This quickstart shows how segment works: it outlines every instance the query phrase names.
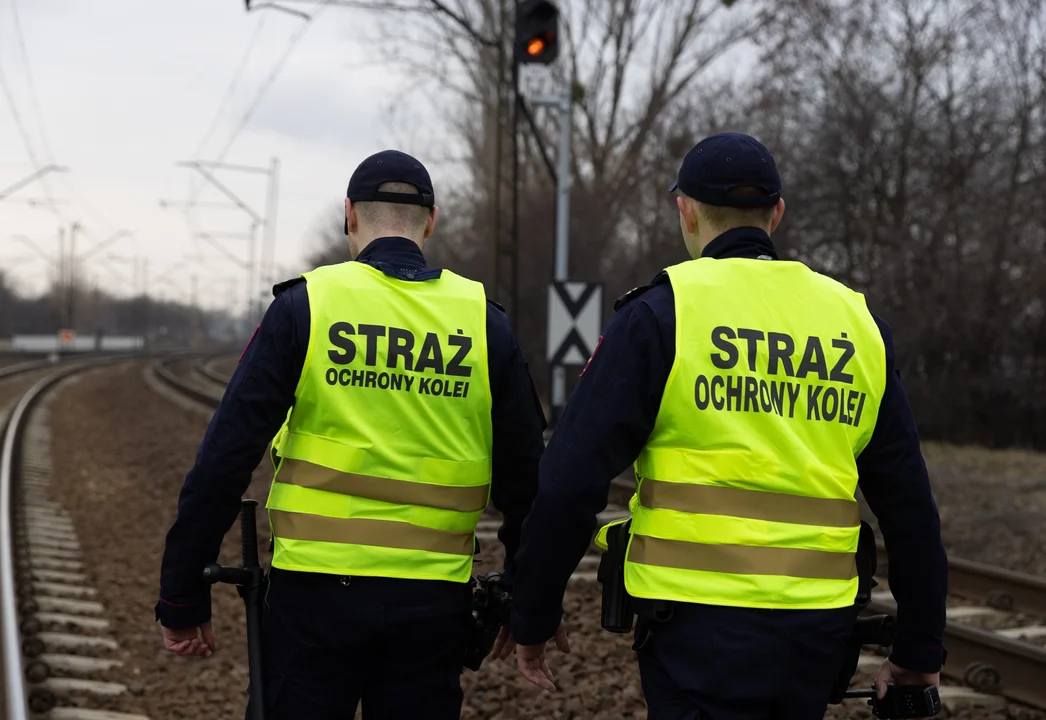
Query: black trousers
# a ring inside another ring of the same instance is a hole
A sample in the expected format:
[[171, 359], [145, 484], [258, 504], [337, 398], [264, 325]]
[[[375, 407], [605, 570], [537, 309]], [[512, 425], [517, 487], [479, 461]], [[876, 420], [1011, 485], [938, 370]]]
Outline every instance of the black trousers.
[[854, 607], [832, 610], [778, 611], [675, 603], [672, 618], [663, 624], [639, 617], [635, 635], [641, 681], [648, 708], [648, 720], [822, 720], [831, 688], [841, 666], [856, 613]]
[[[271, 570], [262, 630], [266, 720], [352, 720], [361, 701], [364, 720], [396, 720], [409, 718], [448, 720], [459, 718], [462, 700], [460, 678], [466, 643], [471, 594], [467, 584], [324, 575]], [[249, 706], [246, 720], [253, 717]]]

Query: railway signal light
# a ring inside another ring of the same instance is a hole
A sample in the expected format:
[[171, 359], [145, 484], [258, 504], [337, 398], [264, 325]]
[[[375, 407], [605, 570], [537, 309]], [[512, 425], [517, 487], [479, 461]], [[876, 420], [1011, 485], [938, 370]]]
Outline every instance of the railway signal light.
[[556, 5], [549, 0], [525, 0], [518, 6], [515, 29], [515, 56], [517, 64], [535, 64], [548, 65], [557, 59], [559, 51], [558, 27], [559, 23], [559, 11]]

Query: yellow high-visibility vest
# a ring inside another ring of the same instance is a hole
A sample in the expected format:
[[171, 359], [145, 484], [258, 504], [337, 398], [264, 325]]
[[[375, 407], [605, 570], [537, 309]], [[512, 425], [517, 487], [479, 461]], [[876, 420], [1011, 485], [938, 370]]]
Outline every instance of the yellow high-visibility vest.
[[[842, 607], [853, 604], [858, 584], [855, 560], [860, 523], [855, 493], [858, 478], [856, 459], [873, 432], [885, 385], [885, 347], [862, 295], [796, 262], [737, 259], [697, 259], [667, 269], [675, 300], [675, 356], [653, 431], [635, 464], [638, 489], [631, 501], [631, 535], [625, 567], [626, 588], [633, 597], [752, 608], [809, 609]], [[606, 527], [596, 541], [605, 548]]]
[[471, 575], [475, 528], [489, 500], [492, 448], [491, 399], [488, 377], [485, 294], [481, 285], [444, 270], [438, 279], [420, 282], [399, 281], [363, 263], [349, 262], [305, 273], [311, 314], [309, 347], [291, 411], [273, 443], [278, 465], [267, 503], [274, 544], [273, 567], [296, 571], [467, 582]]

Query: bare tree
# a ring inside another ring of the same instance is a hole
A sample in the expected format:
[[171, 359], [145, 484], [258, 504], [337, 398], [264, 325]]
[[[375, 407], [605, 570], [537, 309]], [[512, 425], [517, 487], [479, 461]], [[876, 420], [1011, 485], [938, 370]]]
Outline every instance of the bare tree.
[[[648, 230], [665, 223], [666, 189], [681, 158], [696, 138], [680, 132], [670, 157], [660, 141], [673, 132], [691, 89], [709, 78], [713, 64], [750, 39], [765, 14], [763, 1], [728, 6], [721, 0], [577, 0], [562, 3], [564, 45], [560, 79], [573, 88], [575, 101], [574, 186], [571, 208], [571, 265], [574, 278], [608, 281], [607, 312], [615, 296], [641, 280], [620, 261], [624, 258], [653, 257]], [[403, 39], [390, 52], [390, 58], [438, 81], [432, 88], [447, 124], [449, 151], [464, 157], [467, 175], [454, 216], [463, 220], [459, 233], [440, 235], [448, 263], [488, 283], [488, 289], [503, 303], [517, 302], [529, 312], [519, 314], [517, 331], [542, 385], [546, 286], [551, 279], [554, 203], [553, 183], [523, 116], [520, 121], [518, 288], [512, 289], [505, 270], [494, 266], [510, 245], [511, 211], [511, 114], [514, 104], [508, 90], [511, 61], [511, 4], [505, 0], [416, 0], [432, 12], [386, 18], [388, 31]], [[536, 130], [546, 139], [555, 137], [556, 118], [534, 110]], [[657, 269], [652, 261], [640, 263], [645, 280]], [[675, 237], [665, 227], [656, 237]], [[686, 131], [698, 132], [693, 122], [686, 122]], [[677, 238], [671, 248], [681, 253]]]
[[[100, 289], [80, 287], [75, 290], [74, 302], [78, 309], [72, 329], [83, 335], [142, 335], [154, 342], [161, 341], [171, 346], [186, 346], [195, 339], [195, 330], [201, 331], [204, 342], [223, 343], [242, 340], [243, 328], [239, 319], [221, 311], [202, 313], [186, 304], [141, 296], [129, 298], [116, 298]], [[22, 296], [6, 287], [0, 273], [0, 338], [16, 334], [52, 334], [65, 327], [64, 309], [67, 299], [65, 288], [55, 286], [39, 296], [31, 297]]]
[[791, 48], [789, 53], [767, 52], [764, 74], [754, 80], [752, 116], [777, 148], [790, 206], [778, 241], [790, 254], [867, 291], [871, 305], [894, 325], [902, 369], [926, 435], [964, 441], [1045, 443], [1046, 434], [1029, 422], [1014, 422], [1015, 416], [1038, 417], [1046, 410], [1046, 397], [1027, 388], [1042, 386], [1042, 370], [1035, 358], [1042, 343], [1043, 226], [1042, 215], [1044, 132], [1042, 59], [1044, 6], [1041, 1], [984, 3], [973, 0], [893, 0], [872, 6], [832, 0], [800, 0], [784, 7], [781, 37], [774, 44]]
[[[663, 266], [684, 260], [675, 208], [665, 191], [686, 151], [702, 136], [721, 130], [740, 130], [760, 137], [777, 157], [789, 210], [774, 240], [782, 254], [839, 278], [867, 295], [870, 306], [893, 326], [901, 369], [925, 437], [1046, 447], [1046, 40], [1046, 0], [886, 0], [876, 3], [827, 0], [727, 3], [716, 0], [563, 0], [565, 53], [559, 71], [575, 96], [571, 256], [572, 277], [605, 282], [608, 298], [648, 279]], [[386, 16], [391, 60], [422, 71], [449, 135], [437, 155], [458, 160], [463, 172], [430, 251], [430, 260], [487, 282], [491, 294], [506, 292], [529, 310], [520, 314], [517, 329], [540, 386], [544, 377], [545, 290], [552, 268], [553, 184], [530, 130], [520, 136], [519, 287], [514, 290], [495, 265], [510, 245], [511, 98], [508, 94], [511, 14], [508, 0], [413, 0], [419, 12]], [[536, 110], [533, 120], [540, 136], [554, 138], [555, 118]]]

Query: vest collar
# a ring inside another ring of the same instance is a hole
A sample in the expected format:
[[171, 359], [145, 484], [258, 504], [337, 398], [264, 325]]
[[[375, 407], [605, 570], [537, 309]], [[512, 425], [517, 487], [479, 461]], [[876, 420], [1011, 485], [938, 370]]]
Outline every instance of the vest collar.
[[702, 257], [718, 259], [735, 258], [757, 259], [761, 256], [767, 256], [775, 260], [779, 258], [770, 236], [762, 229], [751, 227], [733, 228], [718, 236], [705, 247], [702, 253]]

